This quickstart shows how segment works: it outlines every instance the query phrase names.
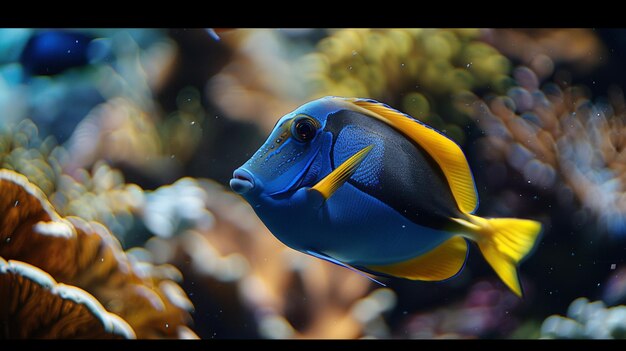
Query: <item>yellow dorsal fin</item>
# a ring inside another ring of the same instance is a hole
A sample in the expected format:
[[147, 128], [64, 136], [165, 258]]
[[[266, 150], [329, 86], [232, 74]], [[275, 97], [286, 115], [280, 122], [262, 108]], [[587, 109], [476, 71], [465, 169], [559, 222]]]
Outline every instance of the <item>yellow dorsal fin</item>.
[[369, 100], [345, 98], [359, 110], [386, 123], [402, 133], [422, 147], [437, 163], [445, 175], [459, 209], [464, 213], [472, 213], [478, 205], [478, 199], [471, 171], [461, 148], [453, 141], [435, 130], [400, 112], [380, 103]]
[[388, 265], [371, 265], [365, 267], [375, 272], [384, 273], [393, 276], [415, 280], [430, 281], [438, 281], [447, 279], [458, 273], [463, 268], [467, 253], [467, 244], [463, 237], [455, 236], [428, 252], [417, 257], [401, 262]]

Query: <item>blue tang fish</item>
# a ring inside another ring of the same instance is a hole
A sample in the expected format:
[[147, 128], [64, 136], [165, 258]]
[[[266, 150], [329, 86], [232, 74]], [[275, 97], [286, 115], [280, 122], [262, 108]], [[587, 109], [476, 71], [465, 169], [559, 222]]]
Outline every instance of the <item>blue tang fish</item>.
[[508, 218], [484, 218], [474, 215], [478, 205], [478, 198], [472, 174], [464, 154], [458, 145], [441, 133], [413, 118], [377, 101], [357, 98], [325, 97], [305, 104], [280, 119], [266, 141], [248, 161], [234, 172], [230, 187], [245, 198], [273, 235], [286, 245], [296, 250], [350, 269], [375, 275], [426, 281], [440, 281], [453, 277], [462, 270], [467, 257], [469, 240], [476, 243], [486, 260], [506, 285], [521, 298], [522, 292], [516, 266], [532, 249], [541, 230], [541, 223], [532, 220]]

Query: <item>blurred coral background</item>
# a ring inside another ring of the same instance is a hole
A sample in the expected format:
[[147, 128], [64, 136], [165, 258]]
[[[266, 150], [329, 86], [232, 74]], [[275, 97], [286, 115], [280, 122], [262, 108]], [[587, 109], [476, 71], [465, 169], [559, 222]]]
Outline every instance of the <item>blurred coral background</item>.
[[[0, 29], [0, 338], [271, 338], [401, 338], [626, 338], [626, 149], [626, 106], [623, 90], [626, 85], [626, 31], [622, 29], [289, 29]], [[461, 145], [473, 171], [481, 201], [479, 216], [532, 218], [541, 221], [546, 229], [535, 251], [520, 267], [525, 299], [519, 299], [503, 285], [473, 246], [465, 270], [454, 279], [433, 283], [384, 278], [385, 288], [355, 273], [289, 249], [272, 236], [245, 201], [227, 187], [232, 172], [255, 152], [280, 117], [306, 102], [327, 95], [375, 98], [435, 127]]]

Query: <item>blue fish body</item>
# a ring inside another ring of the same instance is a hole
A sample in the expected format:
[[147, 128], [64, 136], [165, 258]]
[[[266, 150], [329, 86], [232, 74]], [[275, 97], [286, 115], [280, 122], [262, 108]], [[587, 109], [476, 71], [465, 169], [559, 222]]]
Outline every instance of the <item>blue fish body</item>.
[[345, 184], [319, 209], [315, 208], [321, 200], [315, 196], [307, 196], [306, 191], [301, 191], [284, 203], [276, 203], [263, 198], [253, 206], [256, 213], [264, 222], [270, 231], [282, 242], [292, 248], [302, 252], [313, 251], [326, 255], [353, 266], [364, 266], [374, 264], [387, 264], [406, 260], [427, 251], [449, 239], [452, 234], [413, 223], [382, 202], [349, 184]]
[[[271, 232], [284, 244], [296, 250], [354, 269], [378, 275], [424, 280], [444, 280], [456, 275], [463, 267], [467, 254], [467, 239], [477, 241], [486, 258], [509, 287], [522, 295], [514, 265], [530, 251], [540, 230], [537, 221], [510, 219], [488, 220], [472, 215], [478, 203], [472, 176], [464, 156], [456, 144], [424, 124], [373, 100], [327, 97], [307, 103], [279, 120], [265, 143], [247, 162], [234, 172], [230, 187], [244, 197]], [[500, 236], [501, 228], [523, 228], [512, 234], [532, 238], [514, 247], [496, 247], [500, 241], [491, 238]]]

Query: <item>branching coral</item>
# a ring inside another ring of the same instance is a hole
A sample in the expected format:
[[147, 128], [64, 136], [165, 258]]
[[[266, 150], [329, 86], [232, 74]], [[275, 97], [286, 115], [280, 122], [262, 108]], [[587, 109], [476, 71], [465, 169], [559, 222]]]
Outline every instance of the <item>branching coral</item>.
[[327, 95], [374, 98], [395, 107], [443, 131], [461, 145], [465, 139], [464, 127], [470, 123], [466, 115], [452, 103], [457, 94], [491, 92], [502, 93], [515, 84], [510, 75], [512, 59], [528, 64], [545, 77], [552, 73], [556, 63], [569, 62], [588, 69], [597, 64], [603, 49], [594, 33], [586, 29], [542, 30], [472, 29], [348, 29], [328, 30], [327, 35], [317, 42], [300, 40], [297, 46], [287, 39], [283, 31], [240, 31], [225, 42], [234, 49], [233, 61], [209, 82], [208, 95], [231, 118], [248, 120], [260, 125], [263, 130], [269, 131], [279, 117], [305, 102]]
[[514, 312], [522, 303], [511, 291], [499, 289], [492, 283], [488, 281], [480, 281], [473, 286], [463, 301], [428, 312], [419, 312], [412, 315], [404, 325], [404, 337], [423, 339], [424, 338], [467, 338], [490, 337], [501, 337], [508, 334], [518, 326], [519, 321]]
[[154, 120], [134, 103], [126, 98], [115, 98], [95, 107], [77, 126], [68, 143], [67, 152], [72, 155], [71, 164], [68, 168], [71, 170], [92, 165], [97, 160], [106, 160], [110, 162], [133, 163], [139, 166], [148, 167], [155, 163], [167, 162], [167, 160], [161, 160], [161, 143], [156, 129]]
[[582, 297], [573, 301], [569, 306], [566, 317], [555, 315], [548, 317], [541, 326], [541, 337], [552, 339], [626, 339], [626, 306], [623, 305], [607, 308], [602, 301], [597, 301], [591, 302], [586, 298]]
[[53, 193], [57, 188], [57, 182], [62, 172], [62, 168], [61, 164], [67, 155], [62, 148], [58, 147], [56, 142], [52, 136], [42, 139], [39, 135], [39, 131], [36, 125], [30, 120], [22, 120], [17, 125], [5, 124], [0, 125], [0, 167], [13, 170], [25, 175], [45, 193], [49, 195]]
[[622, 268], [615, 270], [618, 267], [615, 263], [610, 266], [613, 272], [610, 276], [605, 285], [602, 295], [602, 301], [610, 305], [614, 305], [618, 303], [626, 303], [626, 268]]
[[552, 188], [562, 180], [579, 201], [583, 208], [591, 212], [610, 233], [621, 234], [626, 233], [626, 197], [623, 192], [625, 186], [626, 152], [624, 101], [620, 91], [613, 92], [607, 100], [592, 101], [588, 93], [581, 87], [561, 87], [550, 82], [540, 89], [538, 79], [532, 70], [521, 66], [515, 70], [515, 77], [520, 86], [511, 88], [505, 96], [494, 97], [486, 101], [466, 99], [465, 105], [471, 107], [474, 118], [486, 134], [481, 152], [484, 157], [496, 161], [505, 160], [514, 168], [523, 174], [527, 182], [545, 189]]
[[[325, 95], [363, 96], [378, 99], [423, 120], [461, 143], [475, 132], [466, 116], [471, 116], [486, 136], [463, 146], [470, 158], [487, 159], [487, 176], [497, 178], [504, 162], [524, 176], [523, 187], [553, 193], [566, 202], [576, 199], [583, 213], [592, 213], [613, 233], [626, 234], [624, 104], [620, 91], [610, 91], [607, 99], [593, 99], [585, 89], [560, 80], [563, 67], [579, 72], [596, 67], [605, 53], [592, 30], [450, 29], [311, 29], [307, 30], [231, 30], [218, 44], [233, 57], [217, 53], [209, 60], [214, 68], [229, 59], [227, 66], [207, 83], [207, 94], [220, 111], [208, 114], [199, 91], [182, 77], [163, 100], [176, 101], [175, 111], [164, 112], [153, 100], [177, 60], [177, 44], [164, 37], [164, 32], [134, 30], [116, 33], [94, 30], [94, 47], [109, 48], [107, 59], [75, 76], [33, 77], [26, 86], [20, 64], [0, 65], [0, 105], [5, 123], [0, 125], [0, 167], [26, 175], [28, 181], [8, 171], [0, 172], [0, 333], [4, 337], [133, 337], [198, 337], [190, 328], [193, 314], [198, 334], [205, 337], [319, 338], [399, 337], [433, 338], [505, 337], [521, 325], [536, 329], [534, 323], [520, 320], [520, 301], [486, 281], [478, 281], [465, 298], [433, 309], [428, 303], [397, 303], [408, 306], [403, 323], [394, 308], [403, 291], [377, 287], [357, 274], [294, 251], [274, 239], [246, 203], [211, 180], [186, 178], [162, 187], [196, 167], [204, 174], [207, 165], [230, 171], [214, 154], [235, 155], [245, 148], [215, 137], [241, 131], [241, 124], [222, 121], [222, 117], [247, 120], [268, 132], [280, 116], [309, 100]], [[606, 327], [611, 337], [621, 335], [616, 323], [597, 322], [603, 316], [623, 315], [622, 307], [604, 310], [595, 303], [583, 308], [588, 318], [567, 322], [554, 316], [544, 324], [544, 337], [608, 335], [588, 330]], [[615, 271], [603, 297], [606, 303], [623, 301], [623, 271]], [[496, 197], [480, 196], [488, 207], [492, 202], [502, 214], [521, 213], [515, 202]], [[193, 163], [200, 143], [209, 141], [202, 150], [206, 163]], [[516, 177], [499, 182], [510, 194]], [[232, 124], [233, 129], [220, 129], [216, 121]], [[556, 84], [541, 82], [556, 72]], [[49, 133], [69, 142], [58, 146]], [[407, 285], [408, 297], [421, 285]], [[124, 175], [142, 186], [153, 191], [125, 182]], [[126, 246], [143, 245], [123, 252], [121, 243]], [[197, 73], [193, 85], [202, 87]], [[143, 35], [154, 36], [141, 45]], [[530, 67], [513, 69], [512, 63]], [[32, 115], [37, 124], [23, 119]]]
[[205, 118], [205, 112], [199, 100], [199, 94], [195, 89], [187, 88], [179, 93], [178, 110], [170, 116], [166, 118], [157, 113], [149, 113], [138, 104], [129, 99], [118, 97], [96, 106], [77, 126], [67, 144], [67, 153], [72, 156], [63, 167], [67, 173], [72, 174], [82, 168], [91, 167], [99, 161], [104, 161], [133, 170], [162, 182], [175, 177], [181, 170], [182, 164], [188, 161], [198, 145], [202, 136], [202, 124]]
[[[196, 115], [199, 124], [202, 120], [199, 112], [188, 112], [186, 117], [172, 118], [163, 128], [180, 143], [170, 141], [165, 151], [162, 145], [160, 133], [149, 119], [129, 101], [117, 98], [99, 107], [78, 126], [67, 147], [57, 145], [53, 137], [41, 138], [37, 127], [29, 120], [24, 120], [14, 126], [4, 124], [0, 130], [0, 167], [13, 170], [25, 175], [47, 195], [57, 211], [64, 216], [77, 216], [89, 221], [102, 222], [116, 234], [120, 240], [125, 241], [126, 235], [132, 228], [136, 216], [143, 210], [144, 192], [139, 186], [125, 181], [121, 171], [110, 167], [105, 161], [116, 162], [120, 164], [132, 163], [137, 167], [143, 167], [145, 172], [152, 171], [168, 179], [177, 168], [178, 162], [175, 156], [183, 159], [196, 147], [200, 131], [193, 120]], [[186, 109], [195, 111], [196, 107]], [[194, 123], [187, 123], [190, 118]]]
[[140, 210], [143, 203], [144, 191], [137, 185], [130, 183], [125, 183], [121, 171], [110, 168], [105, 162], [96, 162], [91, 173], [81, 168], [75, 172], [76, 178], [63, 173], [59, 180], [57, 191], [50, 195], [50, 200], [59, 213], [68, 216], [76, 216], [88, 221], [96, 221], [105, 224], [120, 240], [125, 241], [128, 231], [132, 229], [136, 212]]
[[[209, 93], [213, 101], [232, 118], [252, 120], [267, 131], [271, 129], [278, 118], [303, 103], [326, 95], [366, 97], [377, 99], [400, 109], [446, 132], [459, 142], [464, 141], [464, 133], [458, 125], [467, 122], [466, 117], [450, 108], [450, 96], [461, 91], [490, 87], [502, 92], [512, 82], [508, 76], [510, 62], [495, 49], [481, 40], [482, 32], [477, 29], [341, 29], [329, 31], [328, 36], [311, 46], [298, 47], [289, 56], [286, 49], [294, 46], [279, 32], [244, 32], [228, 41], [235, 49], [234, 60], [209, 83]], [[283, 77], [279, 81], [273, 77]]]
[[0, 170], [0, 214], [0, 229], [0, 257], [29, 263], [48, 273], [58, 282], [80, 288], [92, 294], [106, 309], [125, 319], [139, 338], [176, 337], [181, 334], [190, 335], [188, 325], [192, 322], [189, 311], [192, 307], [181, 288], [170, 279], [180, 280], [180, 273], [171, 266], [156, 267], [143, 265], [127, 257], [116, 238], [101, 223], [87, 222], [77, 217], [62, 217], [58, 215], [43, 193], [23, 176], [11, 171]]
[[[178, 50], [176, 43], [167, 36], [167, 31], [139, 29], [123, 30], [99, 29], [0, 29], [0, 34], [10, 40], [9, 49], [0, 60], [0, 109], [4, 115], [0, 132], [7, 132], [6, 128], [30, 132], [34, 127], [24, 128], [24, 120], [32, 119], [43, 136], [54, 135], [57, 141], [66, 146], [68, 152], [58, 152], [52, 156], [61, 157], [63, 153], [73, 155], [63, 167], [65, 173], [73, 175], [79, 168], [91, 168], [99, 159], [123, 164], [139, 173], [160, 175], [160, 179], [170, 177], [181, 167], [172, 155], [184, 160], [196, 147], [201, 131], [198, 127], [202, 116], [192, 111], [191, 121], [189, 108], [178, 112], [171, 118], [166, 118], [154, 97], [160, 92], [177, 62]], [[54, 181], [49, 171], [44, 177], [33, 178], [28, 171], [19, 170], [39, 186], [49, 195]], [[59, 72], [45, 72], [50, 65], [67, 63], [71, 65], [73, 55], [79, 55], [83, 54], [81, 66]], [[14, 163], [25, 163], [12, 167], [44, 169], [38, 164], [27, 165], [34, 154], [15, 151]], [[46, 162], [56, 143], [48, 136], [43, 146], [51, 148], [41, 150]], [[43, 72], [31, 76], [26, 63], [21, 61], [20, 57], [43, 68]], [[27, 50], [31, 41], [37, 42], [37, 49]], [[36, 141], [32, 134], [26, 134], [32, 142]], [[197, 126], [189, 126], [190, 122], [198, 122]], [[67, 55], [56, 55], [67, 50]], [[14, 123], [22, 126], [13, 129]], [[0, 145], [0, 155], [5, 151]], [[71, 137], [71, 143], [64, 144]]]
[[90, 172], [83, 168], [73, 167], [74, 157], [63, 147], [56, 144], [53, 137], [48, 137], [42, 140], [36, 126], [29, 120], [24, 120], [15, 126], [5, 125], [0, 133], [0, 168], [10, 169], [24, 175], [33, 183], [38, 186], [49, 199], [60, 214], [66, 216], [77, 216], [89, 221], [97, 221], [103, 223], [122, 239], [133, 224], [133, 213], [140, 209], [143, 199], [143, 190], [136, 185], [125, 183], [121, 172], [110, 168], [105, 162], [96, 162]]
[[540, 78], [547, 78], [552, 72], [555, 66], [561, 64], [568, 64], [577, 71], [589, 71], [599, 64], [606, 53], [605, 49], [593, 30], [584, 28], [553, 28], [509, 29], [487, 29], [484, 34], [484, 39], [504, 55], [511, 59], [515, 59], [532, 68]]
[[[53, 134], [63, 143], [76, 125], [96, 104], [118, 97], [125, 97], [148, 111], [155, 109], [151, 94], [160, 89], [176, 62], [177, 52], [176, 44], [166, 36], [166, 32], [161, 29], [133, 29], [129, 30], [103, 29], [1, 29], [0, 34], [8, 43], [8, 49], [3, 51], [0, 60], [0, 108], [3, 112], [3, 121], [11, 123], [30, 117], [45, 134]], [[54, 69], [58, 65], [73, 69], [62, 70]], [[32, 71], [33, 66], [38, 66], [37, 72]]]
[[[294, 79], [294, 71], [291, 62], [290, 50], [285, 50], [287, 44], [284, 37], [274, 30], [239, 30], [225, 37], [223, 42], [233, 48], [234, 54], [229, 64], [225, 67], [207, 83], [207, 93], [212, 101], [231, 118], [250, 121], [260, 125], [262, 129], [266, 131], [270, 130], [281, 115], [288, 112], [298, 106], [306, 97], [306, 86]], [[309, 52], [311, 48], [298, 48], [292, 52]]]
[[412, 91], [421, 92], [433, 97], [463, 90], [469, 90], [490, 84], [496, 86], [501, 85], [509, 70], [509, 61], [492, 47], [481, 41], [481, 30], [475, 29], [342, 29], [333, 32], [317, 44], [315, 53], [302, 57], [297, 69], [309, 86], [311, 97], [315, 98], [332, 93], [345, 96], [365, 96], [392, 102], [403, 92]]

